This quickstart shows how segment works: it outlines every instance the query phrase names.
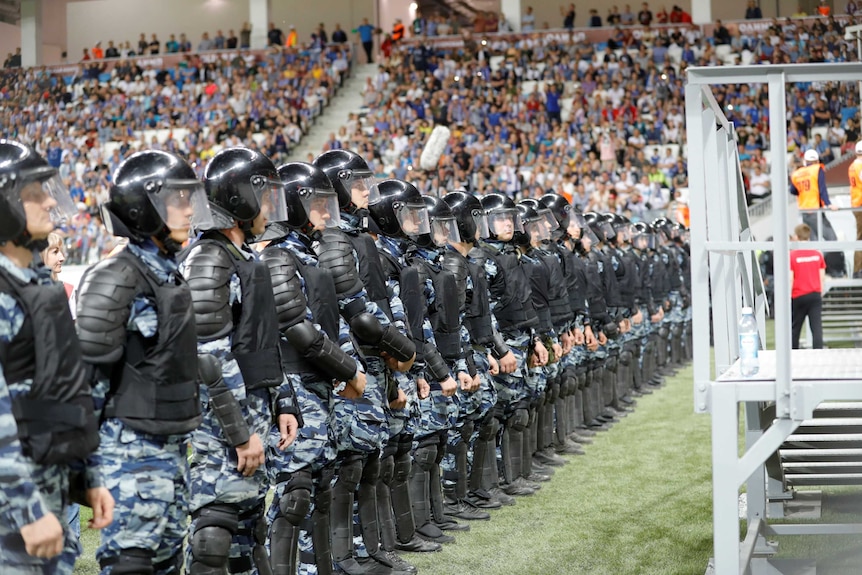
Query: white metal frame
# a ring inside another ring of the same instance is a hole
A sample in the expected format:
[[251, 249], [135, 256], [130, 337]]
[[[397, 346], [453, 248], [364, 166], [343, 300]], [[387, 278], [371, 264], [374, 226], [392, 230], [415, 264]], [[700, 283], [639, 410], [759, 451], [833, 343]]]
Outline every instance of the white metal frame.
[[[862, 64], [843, 63], [689, 68], [685, 96], [690, 185], [695, 411], [712, 414], [713, 506], [715, 574], [775, 573], [774, 567], [766, 566], [766, 557], [775, 551], [765, 540], [770, 535], [860, 533], [862, 525], [770, 525], [767, 518], [767, 487], [773, 497], [780, 498], [784, 485], [766, 472], [779, 447], [822, 400], [862, 400], [862, 350], [791, 350], [791, 316], [789, 276], [789, 250], [798, 246], [789, 240], [787, 163], [786, 158], [786, 83], [827, 81], [856, 82], [862, 78]], [[752, 241], [739, 169], [735, 133], [712, 94], [711, 84], [768, 84], [770, 137], [772, 143], [773, 241]], [[754, 250], [774, 250], [775, 351], [762, 353], [760, 372], [756, 378], [741, 378], [735, 363], [738, 356], [737, 319], [744, 304], [755, 307], [762, 342], [765, 328], [765, 300]], [[739, 488], [747, 482], [748, 532], [740, 544], [738, 512]], [[858, 249], [862, 242], [815, 242], [805, 242], [804, 247], [823, 250]], [[745, 404], [746, 449], [741, 458], [738, 454], [739, 403]], [[711, 373], [709, 327], [711, 302], [714, 325], [715, 376]], [[764, 402], [775, 406], [768, 429], [762, 422]], [[838, 373], [835, 365], [844, 365]]]

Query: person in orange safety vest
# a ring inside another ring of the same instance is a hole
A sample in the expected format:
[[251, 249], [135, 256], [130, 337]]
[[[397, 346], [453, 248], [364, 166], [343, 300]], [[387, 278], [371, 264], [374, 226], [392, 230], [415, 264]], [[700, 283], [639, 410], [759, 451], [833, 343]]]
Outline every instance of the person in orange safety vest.
[[[824, 167], [820, 162], [819, 154], [814, 149], [808, 149], [803, 156], [804, 163], [803, 167], [797, 168], [791, 175], [790, 193], [797, 196], [797, 203], [803, 222], [811, 228], [811, 237], [812, 241], [822, 240], [835, 241], [837, 237], [831, 223], [825, 215], [818, 217], [817, 211], [826, 207], [832, 210], [838, 209], [830, 201], [826, 185], [825, 171]], [[844, 275], [844, 268], [843, 255], [840, 251], [826, 254], [827, 274], [833, 277], [839, 277]], [[819, 233], [819, 222], [822, 218], [823, 230]]]
[[[848, 170], [849, 181], [851, 190], [851, 206], [854, 208], [862, 208], [862, 140], [855, 144], [856, 157], [849, 167]], [[862, 278], [862, 251], [856, 251], [854, 257], [854, 261], [853, 278]], [[856, 222], [856, 240], [862, 240], [862, 209], [853, 212]]]

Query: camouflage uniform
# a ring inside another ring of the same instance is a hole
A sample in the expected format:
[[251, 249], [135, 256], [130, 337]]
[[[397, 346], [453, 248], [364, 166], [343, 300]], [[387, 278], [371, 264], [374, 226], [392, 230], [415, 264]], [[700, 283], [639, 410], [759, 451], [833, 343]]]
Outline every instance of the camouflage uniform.
[[[203, 413], [203, 421], [197, 430], [191, 434], [190, 483], [191, 498], [190, 509], [192, 515], [206, 506], [214, 504], [230, 505], [239, 512], [238, 533], [233, 536], [229, 553], [232, 573], [258, 573], [250, 559], [255, 542], [254, 531], [260, 521], [264, 521], [264, 502], [268, 487], [266, 467], [261, 465], [251, 477], [245, 477], [236, 469], [238, 461], [235, 448], [226, 442], [217, 419], [210, 406], [208, 389], [201, 385], [200, 396]], [[257, 434], [266, 447], [273, 420], [270, 393], [266, 388], [247, 392], [242, 374], [232, 352], [232, 333], [219, 339], [198, 343], [198, 354], [212, 354], [220, 363], [224, 382], [239, 403], [251, 434]], [[242, 301], [240, 278], [235, 272], [231, 277], [229, 289], [229, 302], [231, 306]], [[271, 393], [283, 398], [277, 407], [281, 413], [295, 407], [292, 394], [280, 394], [278, 388]], [[240, 251], [246, 259], [257, 258], [256, 254], [245, 247]], [[192, 563], [191, 545], [186, 552], [186, 568]], [[189, 533], [195, 533], [195, 519], [189, 525]], [[290, 387], [290, 381], [285, 379], [281, 387]], [[289, 401], [290, 406], [280, 404]]]
[[[101, 563], [111, 563], [124, 549], [145, 549], [154, 552], [154, 574], [179, 574], [182, 563], [182, 548], [187, 532], [189, 489], [189, 472], [187, 454], [188, 437], [184, 435], [157, 436], [135, 430], [114, 417], [103, 421], [100, 428], [101, 445], [91, 459], [103, 470], [105, 486], [110, 490], [115, 502], [115, 521], [101, 531], [101, 544], [95, 555]], [[126, 329], [147, 338], [156, 337], [159, 325], [155, 304], [148, 296], [136, 295]], [[177, 272], [176, 262], [159, 255], [157, 247], [150, 241], [139, 246], [131, 243], [126, 248], [163, 281], [172, 281]], [[106, 378], [101, 378], [96, 387], [99, 399], [111, 384]], [[112, 573], [112, 565], [106, 565], [101, 572], [105, 575]]]
[[[8, 386], [0, 364], [0, 463], [3, 469], [3, 481], [0, 490], [0, 513], [3, 519], [0, 523], [0, 573], [12, 575], [71, 575], [78, 552], [77, 542], [64, 519], [69, 499], [69, 465], [38, 465], [22, 453], [16, 420], [12, 411], [12, 397], [28, 393], [33, 382], [29, 379]], [[42, 559], [26, 554], [23, 540], [19, 532], [21, 528], [40, 519], [52, 512], [64, 527], [64, 543], [62, 553], [51, 559]], [[0, 345], [6, 345], [18, 335], [25, 318], [24, 312], [15, 299], [8, 294], [0, 292]], [[47, 269], [21, 269], [0, 253], [0, 266], [12, 275], [24, 281], [36, 280], [41, 284], [53, 284]], [[99, 475], [93, 467], [88, 472], [91, 488], [98, 485]]]
[[[292, 381], [303, 422], [296, 439], [289, 450], [283, 452], [275, 447], [280, 437], [278, 427], [273, 425], [267, 451], [267, 469], [270, 481], [275, 486], [274, 495], [267, 513], [267, 521], [270, 525], [281, 513], [279, 505], [287, 484], [277, 480], [281, 472], [293, 473], [309, 467], [312, 474], [312, 488], [310, 506], [304, 522], [300, 529], [299, 544], [299, 563], [298, 572], [302, 575], [316, 575], [318, 570], [314, 560], [314, 549], [309, 526], [314, 508], [315, 493], [320, 489], [320, 482], [331, 480], [331, 468], [336, 458], [336, 448], [331, 432], [333, 401], [329, 383], [319, 381], [319, 376], [310, 373], [296, 374], [285, 373], [286, 377]], [[317, 267], [317, 257], [306, 245], [296, 232], [292, 232], [276, 246], [288, 249], [305, 265]], [[359, 360], [350, 337], [349, 328], [343, 318], [339, 318], [339, 345], [347, 353]], [[313, 322], [312, 311], [307, 309], [306, 318]], [[327, 392], [324, 397], [312, 390]], [[301, 278], [304, 292], [306, 282]]]

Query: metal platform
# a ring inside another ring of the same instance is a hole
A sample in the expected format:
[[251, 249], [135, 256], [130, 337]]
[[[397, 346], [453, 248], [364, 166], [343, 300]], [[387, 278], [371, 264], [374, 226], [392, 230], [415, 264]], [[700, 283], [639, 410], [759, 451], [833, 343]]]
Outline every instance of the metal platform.
[[[855, 82], [862, 77], [862, 63], [689, 68], [685, 96], [690, 185], [695, 411], [712, 415], [714, 573], [718, 575], [816, 573], [816, 566], [810, 561], [773, 560], [777, 547], [768, 540], [776, 536], [862, 534], [860, 523], [780, 523], [788, 503], [799, 499], [795, 486], [862, 485], [862, 349], [791, 350], [790, 250], [801, 247], [826, 251], [862, 249], [862, 241], [790, 242], [789, 233], [799, 217], [788, 209], [786, 91], [787, 83], [828, 81]], [[735, 131], [712, 92], [712, 85], [767, 84], [769, 97], [769, 126], [772, 148], [771, 185], [774, 196], [771, 241], [754, 241], [748, 215]], [[774, 251], [775, 350], [761, 351], [759, 373], [747, 378], [739, 374], [737, 323], [742, 306], [754, 307], [761, 338], [765, 342], [765, 297], [755, 252], [759, 250]], [[852, 281], [832, 282], [824, 321], [828, 336], [852, 342], [862, 341], [862, 290]], [[740, 541], [738, 494], [745, 483], [747, 498], [747, 530]], [[744, 408], [745, 450], [740, 457], [738, 445], [740, 403]], [[710, 317], [714, 343], [714, 371], [710, 347]]]

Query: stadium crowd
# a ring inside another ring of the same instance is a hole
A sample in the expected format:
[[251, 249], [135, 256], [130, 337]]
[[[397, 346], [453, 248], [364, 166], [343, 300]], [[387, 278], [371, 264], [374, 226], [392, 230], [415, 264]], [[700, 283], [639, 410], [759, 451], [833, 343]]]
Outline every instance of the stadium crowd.
[[[556, 37], [537, 34], [468, 37], [463, 49], [438, 49], [426, 41], [398, 52], [369, 80], [364, 93], [366, 107], [327, 141], [326, 148], [347, 147], [373, 158], [378, 176], [407, 178], [428, 194], [461, 187], [476, 193], [501, 192], [520, 199], [559, 191], [586, 210], [615, 211], [635, 216], [672, 207], [677, 199], [685, 200], [687, 187], [683, 93], [686, 67], [740, 63], [838, 62], [855, 60], [855, 48], [843, 40], [842, 24], [824, 17], [808, 27], [796, 20], [774, 20], [765, 32], [745, 34], [716, 22], [714, 38], [703, 38], [696, 28], [642, 29], [638, 35], [619, 27], [609, 43], [560, 43]], [[798, 85], [788, 92], [790, 168], [797, 167], [806, 149], [816, 149], [826, 164], [852, 149], [859, 136], [858, 89], [855, 85], [825, 83], [817, 85]], [[769, 132], [766, 84], [716, 87], [716, 95], [739, 134], [739, 155], [752, 202], [769, 196]], [[449, 126], [453, 136], [436, 170], [429, 173], [417, 168], [428, 135], [436, 125]]]
[[0, 78], [0, 135], [34, 145], [58, 170], [78, 203], [79, 213], [65, 231], [70, 263], [93, 263], [113, 247], [111, 238], [105, 236], [98, 220], [97, 206], [106, 198], [112, 174], [122, 160], [137, 149], [152, 148], [178, 152], [188, 157], [200, 177], [208, 159], [222, 148], [241, 144], [258, 149], [277, 161], [282, 161], [308, 130], [350, 70], [350, 48], [334, 44], [325, 48], [270, 48], [263, 57], [249, 52], [224, 52], [205, 60], [195, 54], [186, 55], [180, 64], [168, 68], [140, 67], [135, 59], [121, 60], [108, 70], [103, 63], [78, 66], [78, 73], [70, 77], [53, 76], [48, 69], [8, 69]]

